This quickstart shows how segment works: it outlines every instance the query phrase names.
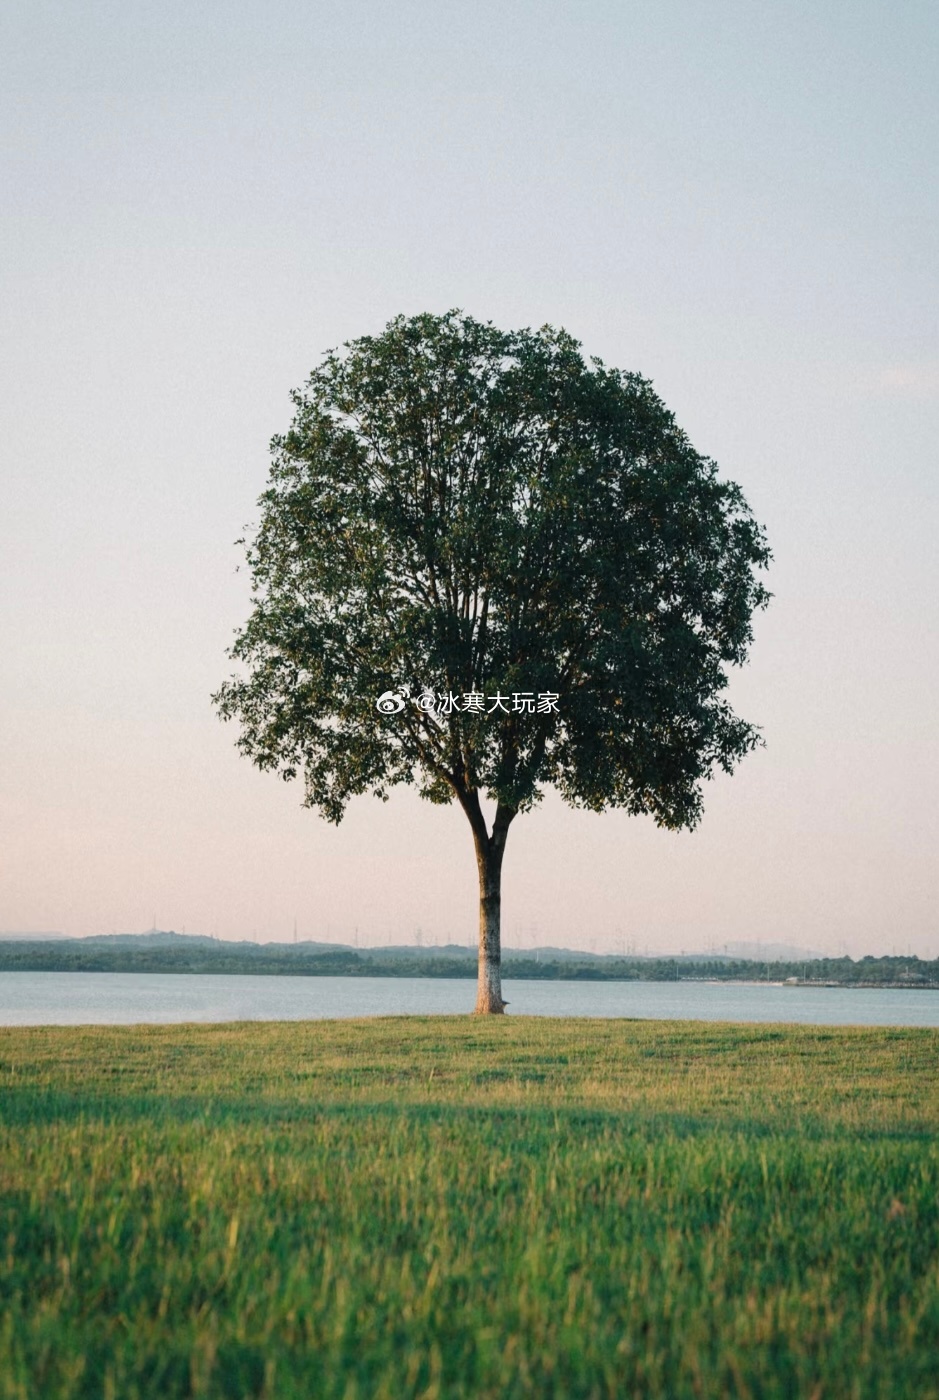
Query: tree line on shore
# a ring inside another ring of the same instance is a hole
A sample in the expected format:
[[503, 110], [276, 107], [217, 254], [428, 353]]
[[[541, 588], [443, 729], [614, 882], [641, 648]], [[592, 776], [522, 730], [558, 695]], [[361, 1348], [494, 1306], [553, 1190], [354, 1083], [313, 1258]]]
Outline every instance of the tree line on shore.
[[[448, 950], [418, 950], [393, 947], [355, 950], [340, 946], [231, 943], [193, 937], [164, 946], [149, 944], [136, 947], [132, 941], [84, 940], [0, 942], [0, 971], [55, 971], [273, 975], [470, 978], [476, 977], [476, 952], [453, 945]], [[792, 981], [807, 985], [881, 986], [939, 988], [939, 959], [923, 960], [915, 956], [843, 957], [790, 962], [725, 958], [598, 956], [551, 950], [535, 956], [531, 953], [504, 954], [502, 968], [504, 977], [527, 980], [648, 981], [710, 980], [779, 982]]]

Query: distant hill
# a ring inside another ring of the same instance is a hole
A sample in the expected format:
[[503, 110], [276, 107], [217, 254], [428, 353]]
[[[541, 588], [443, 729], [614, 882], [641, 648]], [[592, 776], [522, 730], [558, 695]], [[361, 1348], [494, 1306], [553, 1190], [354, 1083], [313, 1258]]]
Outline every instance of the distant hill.
[[154, 929], [138, 934], [106, 934], [92, 935], [72, 941], [88, 945], [119, 947], [123, 946], [140, 947], [160, 947], [214, 945], [216, 940], [204, 935], [192, 935]]
[[[235, 942], [154, 929], [142, 934], [100, 935], [84, 939], [32, 936], [0, 940], [0, 972], [114, 972], [314, 976], [475, 978], [476, 951], [453, 943], [442, 947], [402, 946], [352, 949], [349, 945], [309, 941], [284, 943]], [[507, 979], [615, 981], [756, 980], [820, 985], [922, 987], [939, 988], [939, 960], [923, 961], [915, 957], [818, 958], [801, 949], [799, 958], [777, 960], [776, 953], [786, 945], [742, 945], [750, 956], [733, 957], [726, 953], [664, 957], [603, 955], [567, 949], [505, 950], [502, 970]]]
[[324, 952], [351, 952], [351, 945], [307, 940], [295, 943], [260, 943], [249, 940], [222, 940], [205, 935], [182, 933], [171, 930], [152, 929], [139, 933], [94, 934], [81, 937], [73, 937], [58, 933], [0, 934], [0, 942], [7, 939], [37, 943], [55, 941], [81, 947], [146, 949], [155, 948], [174, 948], [193, 950], [199, 947], [232, 951], [249, 955], [255, 951], [261, 953], [278, 950], [314, 950]]
[[56, 941], [65, 939], [66, 935], [61, 932], [28, 932], [0, 931], [0, 942], [7, 941], [24, 941], [37, 942]]
[[692, 952], [679, 955], [679, 961], [688, 960], [699, 961], [710, 959], [725, 961], [729, 959], [760, 962], [792, 962], [817, 960], [827, 956], [820, 952], [780, 942], [737, 941], [723, 944], [717, 949], [702, 953]]
[[[58, 932], [42, 933], [0, 933], [0, 940], [39, 943], [53, 941], [92, 947], [122, 947], [138, 949], [182, 949], [215, 948], [249, 957], [255, 954], [271, 956], [280, 953], [362, 954], [375, 961], [410, 959], [420, 960], [476, 958], [476, 947], [450, 943], [444, 945], [392, 944], [379, 947], [313, 940], [258, 943], [252, 940], [215, 939], [205, 935], [182, 933], [154, 928], [140, 933], [99, 934], [74, 939]], [[639, 954], [632, 952], [625, 956], [630, 963], [671, 959], [680, 964], [713, 962], [802, 963], [824, 959], [828, 956], [817, 951], [781, 942], [735, 941], [705, 952], [684, 952], [680, 954]], [[530, 949], [504, 947], [504, 956], [516, 962], [601, 964], [622, 961], [624, 956], [617, 952], [595, 952], [547, 945]]]

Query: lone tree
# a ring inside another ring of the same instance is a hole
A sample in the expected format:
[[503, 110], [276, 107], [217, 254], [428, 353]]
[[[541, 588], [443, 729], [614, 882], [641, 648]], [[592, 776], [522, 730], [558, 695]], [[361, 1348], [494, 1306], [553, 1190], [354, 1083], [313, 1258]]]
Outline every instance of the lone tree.
[[[240, 720], [239, 748], [260, 767], [305, 783], [305, 803], [338, 823], [351, 796], [412, 782], [433, 803], [459, 802], [473, 831], [480, 886], [478, 1013], [502, 1013], [500, 918], [502, 864], [510, 825], [552, 785], [574, 806], [648, 813], [667, 829], [693, 828], [702, 810], [701, 784], [717, 767], [727, 772], [759, 742], [758, 731], [735, 715], [723, 695], [729, 666], [743, 663], [752, 638], [751, 617], [769, 599], [756, 574], [771, 556], [738, 486], [718, 479], [716, 464], [698, 454], [646, 380], [582, 357], [578, 343], [562, 330], [506, 332], [453, 312], [394, 319], [381, 335], [359, 339], [325, 358], [293, 400], [296, 414], [288, 433], [273, 440], [271, 473], [256, 534], [245, 546], [253, 584], [252, 613], [229, 654], [247, 666], [212, 697], [222, 717]], [[496, 804], [490, 828], [480, 802], [483, 793]]]

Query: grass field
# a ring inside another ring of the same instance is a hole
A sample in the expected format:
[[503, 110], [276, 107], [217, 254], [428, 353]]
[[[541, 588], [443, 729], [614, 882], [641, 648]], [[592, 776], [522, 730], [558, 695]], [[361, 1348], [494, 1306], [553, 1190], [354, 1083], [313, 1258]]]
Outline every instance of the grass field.
[[869, 1397], [939, 1397], [939, 1032], [638, 1022], [408, 1019], [363, 1022], [0, 1030], [0, 1397], [49, 1400], [71, 1397], [284, 1397], [401, 1400], [405, 1397]]

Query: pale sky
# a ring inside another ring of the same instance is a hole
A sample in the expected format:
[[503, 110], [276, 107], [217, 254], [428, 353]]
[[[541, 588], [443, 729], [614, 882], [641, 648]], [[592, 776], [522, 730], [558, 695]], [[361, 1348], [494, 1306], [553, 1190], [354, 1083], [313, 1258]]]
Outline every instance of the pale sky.
[[554, 797], [513, 827], [507, 849], [503, 903], [506, 941], [669, 951], [737, 940], [782, 940], [828, 951], [939, 953], [936, 570], [939, 391], [936, 175], [939, 11], [930, 3], [569, 0], [320, 4], [6, 0], [0, 19], [3, 205], [0, 311], [4, 326], [0, 637], [0, 929], [84, 934], [160, 927], [265, 939], [358, 937], [363, 943], [475, 937], [477, 876], [465, 818], [400, 790], [389, 804], [358, 798], [338, 829], [300, 807], [301, 790], [251, 769], [208, 702], [230, 667], [224, 653], [249, 604], [235, 544], [266, 481], [268, 439], [290, 420], [289, 396], [328, 347], [381, 328], [394, 314], [459, 308], [504, 327], [562, 325], [607, 362], [648, 376], [696, 445], [744, 488], [777, 556], [750, 664], [732, 686], [738, 710], [763, 728], [767, 747], [708, 790], [705, 820], [694, 834], [663, 834], [649, 820], [569, 811]]

